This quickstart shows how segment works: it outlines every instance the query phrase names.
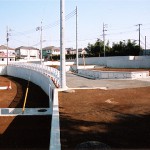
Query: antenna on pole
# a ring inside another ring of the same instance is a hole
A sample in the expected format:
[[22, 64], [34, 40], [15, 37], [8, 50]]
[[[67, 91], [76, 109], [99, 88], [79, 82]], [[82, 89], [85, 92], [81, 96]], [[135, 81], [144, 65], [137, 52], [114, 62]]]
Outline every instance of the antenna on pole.
[[60, 81], [61, 88], [66, 88], [66, 73], [65, 58], [65, 52], [66, 54], [65, 50], [64, 37], [65, 24], [64, 26], [65, 22], [65, 14], [64, 7], [65, 3], [64, 1], [66, 0], [60, 0], [60, 77], [61, 81], [60, 79], [61, 83]]

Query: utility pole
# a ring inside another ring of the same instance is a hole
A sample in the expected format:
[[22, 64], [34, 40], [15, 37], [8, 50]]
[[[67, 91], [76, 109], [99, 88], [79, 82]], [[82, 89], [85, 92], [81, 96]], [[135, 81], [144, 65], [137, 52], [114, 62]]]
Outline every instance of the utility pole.
[[146, 54], [146, 35], [145, 37], [145, 56]]
[[99, 38], [99, 49], [100, 47], [99, 54], [99, 58], [100, 56], [101, 45], [100, 41], [101, 41]]
[[10, 31], [8, 27], [8, 25], [6, 31], [6, 35], [7, 47], [7, 66], [8, 64], [8, 58], [9, 60], [8, 56], [9, 58], [8, 49], [8, 45], [10, 33], [8, 32]]
[[135, 26], [139, 26], [139, 30], [138, 28], [139, 32], [139, 50], [140, 48], [140, 28], [142, 24], [138, 24]]
[[41, 56], [41, 66], [42, 64], [42, 54], [43, 56], [42, 51], [42, 29], [43, 31], [42, 26], [42, 20], [41, 22], [41, 29], [40, 27], [41, 31], [40, 40], [40, 44]]
[[64, 7], [65, 3], [64, 1], [66, 0], [60, 0], [60, 79], [61, 83], [60, 84], [62, 89], [66, 88], [66, 72], [65, 57], [65, 52], [66, 54], [65, 49], [65, 45], [64, 41], [65, 43], [64, 36], [65, 31], [64, 33], [65, 27], [65, 14]]
[[42, 41], [43, 43], [42, 38], [42, 29], [43, 31], [42, 24], [42, 20], [41, 23], [41, 27], [37, 27], [36, 30], [36, 31], [40, 30], [40, 54], [41, 52], [40, 58], [40, 62], [42, 66]]
[[104, 24], [103, 22], [103, 38], [104, 50], [104, 58], [105, 56], [105, 31], [108, 31], [105, 29], [107, 24]]
[[77, 12], [77, 5], [76, 7], [76, 69], [78, 72], [78, 21], [77, 18], [78, 20], [77, 15], [78, 15]]

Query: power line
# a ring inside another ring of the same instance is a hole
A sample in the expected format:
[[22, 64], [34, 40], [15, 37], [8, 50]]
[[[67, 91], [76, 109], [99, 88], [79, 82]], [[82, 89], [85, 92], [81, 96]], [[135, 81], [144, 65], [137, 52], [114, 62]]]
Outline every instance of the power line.
[[[53, 23], [49, 25], [43, 26], [43, 29], [47, 29], [55, 27], [59, 25], [60, 24], [60, 20], [58, 20]], [[66, 21], [70, 19], [71, 18], [76, 15], [76, 9], [72, 11], [72, 12], [65, 16], [65, 19]]]
[[[31, 30], [24, 31], [22, 32], [16, 31], [15, 30], [16, 34], [12, 34], [12, 36], [24, 36], [28, 34], [35, 33], [36, 32], [35, 29], [29, 29]], [[60, 22], [60, 20], [55, 21], [54, 23], [47, 25], [43, 26], [43, 30], [44, 30], [58, 26], [59, 26]], [[74, 10], [70, 13], [65, 16], [65, 20], [67, 21], [68, 20], [74, 16], [76, 15], [76, 9]]]

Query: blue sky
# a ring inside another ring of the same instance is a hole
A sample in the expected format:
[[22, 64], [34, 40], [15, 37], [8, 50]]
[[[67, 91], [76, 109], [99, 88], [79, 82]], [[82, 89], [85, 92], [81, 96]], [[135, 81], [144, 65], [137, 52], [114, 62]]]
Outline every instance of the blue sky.
[[[78, 9], [78, 41], [79, 47], [86, 47], [88, 43], [94, 43], [98, 37], [103, 41], [102, 33], [103, 27], [103, 23], [107, 24], [106, 41], [110, 41], [110, 46], [112, 42], [117, 42], [129, 39], [133, 39], [138, 40], [138, 28], [137, 24], [142, 24], [141, 29], [141, 45], [144, 49], [145, 35], [147, 39], [147, 48], [150, 48], [150, 22], [149, 18], [150, 14], [150, 0], [65, 0], [65, 15], [72, 14], [66, 22], [65, 31], [65, 35], [66, 47], [75, 47], [75, 38], [76, 34], [75, 29], [75, 14], [71, 12], [73, 12], [77, 5]], [[40, 47], [39, 43], [40, 39], [40, 32], [36, 31], [36, 27], [40, 26], [42, 20], [43, 30], [43, 40], [46, 40], [43, 43], [43, 47], [51, 45], [58, 46], [59, 48], [59, 32], [60, 4], [60, 0], [0, 0], [0, 7], [1, 5], [0, 14], [1, 21], [0, 36], [0, 45], [6, 44], [6, 28], [7, 26], [11, 29], [10, 34], [9, 46], [15, 48], [21, 46], [34, 46], [38, 48]]]

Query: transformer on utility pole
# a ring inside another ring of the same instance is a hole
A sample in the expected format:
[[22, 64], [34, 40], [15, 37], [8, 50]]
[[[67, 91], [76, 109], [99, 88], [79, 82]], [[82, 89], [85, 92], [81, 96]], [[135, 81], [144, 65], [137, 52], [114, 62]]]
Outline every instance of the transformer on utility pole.
[[65, 52], [66, 54], [65, 49], [65, 45], [64, 41], [65, 42], [64, 38], [65, 28], [65, 14], [64, 7], [65, 3], [64, 0], [60, 0], [60, 82], [61, 88], [66, 88], [66, 72], [65, 57]]

